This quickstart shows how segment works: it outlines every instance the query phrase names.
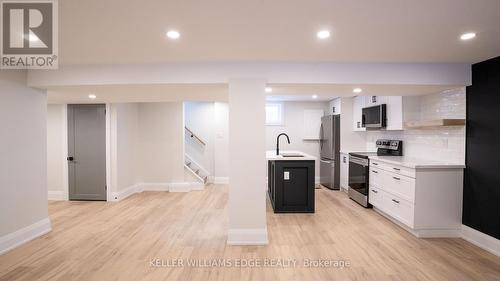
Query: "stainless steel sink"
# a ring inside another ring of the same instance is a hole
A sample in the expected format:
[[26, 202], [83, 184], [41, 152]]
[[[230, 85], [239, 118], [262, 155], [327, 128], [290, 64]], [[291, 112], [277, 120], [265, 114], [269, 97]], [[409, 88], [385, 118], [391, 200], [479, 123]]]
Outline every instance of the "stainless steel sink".
[[283, 157], [304, 157], [304, 155], [297, 153], [281, 153], [280, 155]]

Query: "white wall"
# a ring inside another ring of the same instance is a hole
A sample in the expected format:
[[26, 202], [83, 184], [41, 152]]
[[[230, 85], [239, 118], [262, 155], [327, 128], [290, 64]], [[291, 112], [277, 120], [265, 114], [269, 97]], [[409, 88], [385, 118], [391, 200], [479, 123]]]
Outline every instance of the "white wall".
[[196, 138], [191, 138], [189, 133], [186, 132], [185, 137], [185, 151], [190, 157], [211, 175], [214, 175], [214, 143], [215, 121], [214, 102], [185, 102], [184, 106], [185, 126], [188, 128], [206, 144], [202, 145]]
[[137, 184], [139, 176], [139, 148], [138, 144], [139, 130], [139, 125], [138, 104], [132, 103], [111, 104], [111, 128], [112, 150], [112, 161], [116, 161], [111, 165], [112, 169], [112, 191], [119, 192]]
[[[460, 127], [445, 127], [426, 129], [413, 129], [401, 131], [372, 131], [366, 132], [367, 136], [367, 150], [375, 150], [375, 141], [380, 138], [397, 139], [403, 140], [403, 155], [411, 157], [465, 164], [465, 126]], [[429, 120], [443, 118], [465, 118], [466, 112], [466, 102], [465, 87], [441, 93], [423, 96], [419, 97], [420, 103], [420, 116], [421, 120]]]
[[138, 142], [140, 149], [139, 169], [141, 177], [141, 181], [145, 183], [161, 183], [184, 182], [184, 150], [183, 105], [180, 101], [170, 103], [140, 103], [138, 106], [138, 112], [139, 116], [138, 121]]
[[0, 141], [0, 253], [18, 244], [35, 237], [50, 230], [50, 222], [48, 218], [47, 199], [47, 138], [46, 121], [47, 109], [45, 92], [29, 88], [25, 85], [25, 71], [0, 71], [0, 128], [3, 133]]
[[214, 148], [214, 174], [215, 182], [227, 182], [229, 175], [229, 108], [227, 103], [215, 102], [214, 105], [214, 125], [215, 129]]
[[228, 150], [229, 140], [228, 136], [229, 124], [229, 113], [228, 104], [223, 102], [185, 102], [185, 125], [189, 128], [205, 142], [205, 146], [200, 145], [197, 141], [191, 138], [189, 134], [185, 134], [186, 145], [185, 149], [187, 154], [210, 173], [212, 180], [216, 183], [227, 183], [229, 172], [229, 159]]
[[60, 199], [67, 198], [67, 185], [64, 181], [68, 178], [64, 175], [66, 160], [65, 149], [67, 136], [65, 136], [67, 132], [66, 128], [67, 124], [66, 105], [55, 104], [47, 105], [47, 167], [48, 189], [49, 193], [56, 198], [58, 194]]
[[265, 181], [266, 171], [265, 148], [265, 131], [264, 127], [265, 119], [265, 80], [229, 80], [229, 152], [230, 178], [228, 207], [229, 211], [229, 221], [228, 244], [267, 244], [266, 211], [266, 186]]
[[280, 150], [296, 150], [304, 152], [318, 158], [315, 169], [316, 177], [319, 177], [319, 140], [304, 140], [303, 136], [304, 110], [311, 109], [320, 109], [327, 112], [328, 102], [302, 102], [288, 101], [283, 103], [284, 117], [284, 122], [283, 126], [265, 126], [266, 134], [266, 150], [276, 150], [276, 138], [279, 133], [286, 133], [290, 138], [290, 144], [287, 143], [286, 138], [282, 137], [280, 139]]

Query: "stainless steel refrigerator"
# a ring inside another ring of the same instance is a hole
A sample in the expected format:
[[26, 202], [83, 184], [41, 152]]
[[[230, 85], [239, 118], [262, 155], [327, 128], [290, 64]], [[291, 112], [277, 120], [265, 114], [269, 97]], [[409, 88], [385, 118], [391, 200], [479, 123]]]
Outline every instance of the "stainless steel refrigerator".
[[336, 190], [340, 189], [340, 115], [329, 115], [327, 116], [323, 116], [321, 120], [320, 135], [320, 183], [324, 186], [330, 189]]

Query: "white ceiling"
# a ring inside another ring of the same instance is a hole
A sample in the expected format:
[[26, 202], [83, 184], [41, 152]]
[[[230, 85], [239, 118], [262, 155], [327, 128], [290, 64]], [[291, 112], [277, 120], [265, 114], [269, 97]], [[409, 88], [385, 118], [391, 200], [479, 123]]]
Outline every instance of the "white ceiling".
[[[359, 0], [275, 0], [271, 1], [255, 0], [214, 0], [206, 1], [184, 0], [150, 0], [146, 1], [120, 0], [59, 0], [59, 45], [61, 64], [116, 64], [208, 61], [297, 61], [374, 62], [478, 62], [500, 54], [500, 0], [382, 0], [375, 1]], [[462, 42], [458, 39], [460, 33], [474, 30], [478, 35], [474, 41]], [[314, 34], [322, 27], [331, 30], [332, 36], [324, 41], [319, 41]], [[181, 38], [177, 41], [169, 41], [164, 34], [169, 28], [181, 31]]]
[[[226, 84], [150, 84], [146, 85], [114, 85], [62, 86], [48, 87], [48, 103], [100, 103], [139, 102], [159, 102], [182, 101], [227, 101], [228, 89]], [[339, 96], [354, 96], [352, 89], [360, 86], [364, 91], [359, 95], [370, 95], [385, 96], [392, 95], [403, 96], [432, 94], [459, 87], [459, 86], [424, 85], [356, 85], [334, 84], [269, 84], [273, 91], [267, 94], [267, 100], [280, 101], [327, 101]], [[88, 94], [94, 94], [98, 97], [93, 100], [88, 98]], [[312, 99], [312, 95], [317, 95], [318, 99]]]

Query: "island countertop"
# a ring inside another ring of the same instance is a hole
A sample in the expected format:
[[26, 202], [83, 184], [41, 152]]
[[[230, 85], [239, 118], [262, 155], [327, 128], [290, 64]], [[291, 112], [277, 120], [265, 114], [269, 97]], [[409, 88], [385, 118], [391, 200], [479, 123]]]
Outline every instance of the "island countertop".
[[[316, 160], [316, 157], [310, 155], [300, 151], [286, 150], [280, 150], [280, 155], [276, 155], [276, 151], [274, 150], [268, 150], [270, 151], [266, 151], [266, 160], [271, 161], [293, 161]], [[299, 154], [303, 156], [291, 157], [285, 157], [281, 154]]]

